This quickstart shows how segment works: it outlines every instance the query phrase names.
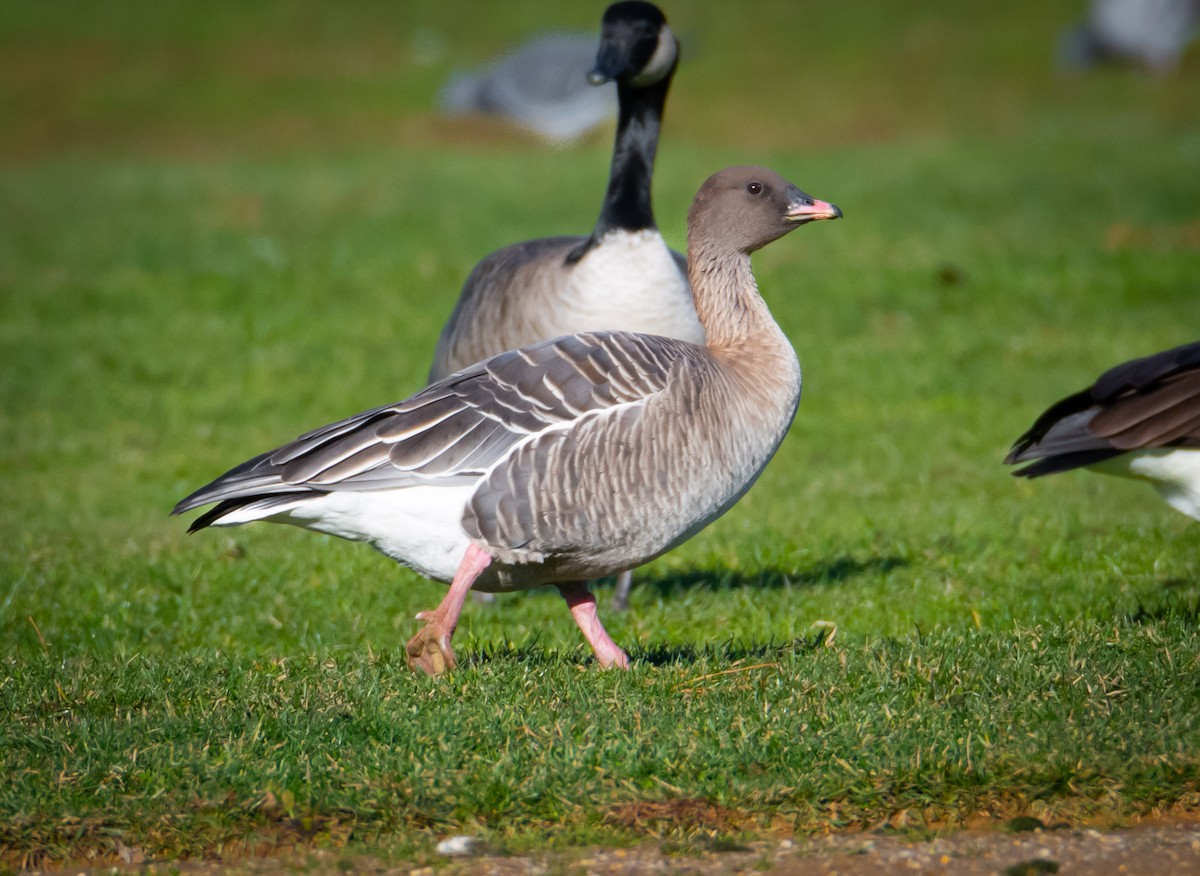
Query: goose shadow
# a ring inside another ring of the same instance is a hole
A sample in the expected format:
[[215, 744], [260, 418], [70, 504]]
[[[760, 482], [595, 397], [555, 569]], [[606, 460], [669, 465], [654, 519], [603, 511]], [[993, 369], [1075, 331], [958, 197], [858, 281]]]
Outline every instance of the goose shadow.
[[[865, 575], [880, 574], [911, 565], [910, 559], [895, 555], [872, 556], [864, 558], [842, 555], [799, 568], [764, 568], [754, 571], [713, 568], [696, 568], [655, 572], [639, 570], [635, 576], [635, 590], [647, 589], [667, 598], [687, 592], [718, 592], [744, 588], [772, 590], [842, 583]], [[655, 666], [690, 665], [705, 660], [766, 662], [788, 655], [813, 652], [824, 646], [830, 630], [820, 629], [800, 638], [749, 642], [736, 639], [713, 642], [628, 647], [628, 653], [633, 662]], [[583, 644], [562, 648], [546, 648], [536, 633], [530, 640], [517, 645], [482, 645], [469, 655], [460, 655], [462, 664], [481, 666], [502, 661], [519, 663], [542, 668], [561, 665], [575, 665], [593, 660]], [[529, 593], [558, 601], [559, 597], [554, 587], [544, 587]], [[603, 579], [602, 586], [611, 586], [615, 578]]]
[[1189, 625], [1200, 623], [1200, 578], [1176, 578], [1163, 579], [1159, 593], [1139, 600], [1135, 608], [1114, 612], [1128, 624], [1152, 624], [1176, 620]]
[[[791, 656], [814, 653], [826, 645], [830, 631], [822, 629], [802, 637], [750, 643], [734, 639], [715, 642], [677, 644], [629, 645], [626, 650], [634, 665], [649, 665], [657, 668], [692, 665], [701, 662], [719, 662], [727, 665], [769, 663]], [[471, 653], [460, 655], [460, 665], [481, 667], [492, 663], [506, 665], [518, 664], [539, 669], [586, 664], [595, 665], [595, 660], [584, 644], [551, 649], [541, 644], [536, 635], [532, 640], [516, 645], [483, 645]]]
[[[669, 597], [685, 592], [697, 590], [715, 592], [747, 588], [770, 590], [843, 583], [858, 577], [874, 574], [881, 574], [911, 565], [908, 559], [894, 555], [874, 556], [863, 559], [847, 555], [821, 561], [800, 569], [765, 568], [754, 571], [713, 568], [696, 568], [681, 570], [656, 571], [638, 570], [634, 576], [635, 589], [651, 590], [660, 596]], [[612, 578], [605, 581], [611, 585]]]

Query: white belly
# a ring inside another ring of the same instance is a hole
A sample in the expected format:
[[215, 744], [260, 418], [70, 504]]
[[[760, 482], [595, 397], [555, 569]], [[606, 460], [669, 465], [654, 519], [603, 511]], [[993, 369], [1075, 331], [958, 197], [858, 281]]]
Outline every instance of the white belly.
[[1099, 472], [1142, 480], [1151, 483], [1164, 499], [1175, 509], [1195, 519], [1200, 520], [1200, 448], [1159, 448], [1131, 452], [1089, 467]]
[[388, 556], [427, 577], [446, 582], [452, 580], [468, 545], [468, 538], [461, 525], [463, 509], [476, 485], [468, 484], [461, 486], [414, 486], [401, 489], [370, 491], [334, 491], [305, 502], [269, 519], [356, 541], [366, 541]]

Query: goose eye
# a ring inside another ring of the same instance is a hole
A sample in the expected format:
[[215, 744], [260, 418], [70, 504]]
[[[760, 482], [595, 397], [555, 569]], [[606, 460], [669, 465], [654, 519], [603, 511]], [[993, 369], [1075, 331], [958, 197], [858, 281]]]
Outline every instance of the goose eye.
[[747, 191], [753, 195], [758, 195], [762, 193], [763, 187], [761, 183], [757, 181], [753, 181], [747, 184]]

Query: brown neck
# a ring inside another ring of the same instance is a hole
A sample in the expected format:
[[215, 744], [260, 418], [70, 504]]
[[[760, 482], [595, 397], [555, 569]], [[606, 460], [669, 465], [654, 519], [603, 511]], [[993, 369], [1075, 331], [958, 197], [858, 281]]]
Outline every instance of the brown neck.
[[728, 409], [721, 413], [750, 422], [766, 418], [774, 424], [771, 428], [786, 429], [799, 401], [801, 381], [800, 367], [791, 344], [773, 319], [757, 288], [748, 253], [710, 245], [701, 240], [689, 238], [689, 276], [698, 317], [706, 332], [708, 349], [720, 373], [733, 391], [722, 397]]
[[698, 317], [706, 332], [709, 347], [716, 353], [753, 353], [758, 356], [774, 352], [781, 344], [789, 358], [794, 356], [789, 343], [777, 326], [758, 291], [748, 254], [693, 238], [689, 240], [688, 260], [689, 276]]

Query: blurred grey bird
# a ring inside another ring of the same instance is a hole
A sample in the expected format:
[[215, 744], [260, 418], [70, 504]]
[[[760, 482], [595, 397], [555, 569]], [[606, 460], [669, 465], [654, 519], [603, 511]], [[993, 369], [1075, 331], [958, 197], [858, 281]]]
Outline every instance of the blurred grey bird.
[[1066, 69], [1082, 69], [1106, 62], [1123, 62], [1136, 64], [1151, 72], [1164, 73], [1176, 68], [1189, 42], [1196, 36], [1200, 20], [1200, 0], [1092, 0], [1086, 19], [1063, 33], [1059, 46], [1059, 62]]
[[587, 75], [594, 65], [597, 35], [581, 33], [552, 33], [536, 37], [491, 65], [473, 73], [456, 73], [438, 96], [441, 109], [452, 116], [478, 112], [503, 117], [551, 141], [562, 143], [577, 139], [615, 115], [617, 107], [616, 86], [611, 83], [597, 87], [588, 82]]

